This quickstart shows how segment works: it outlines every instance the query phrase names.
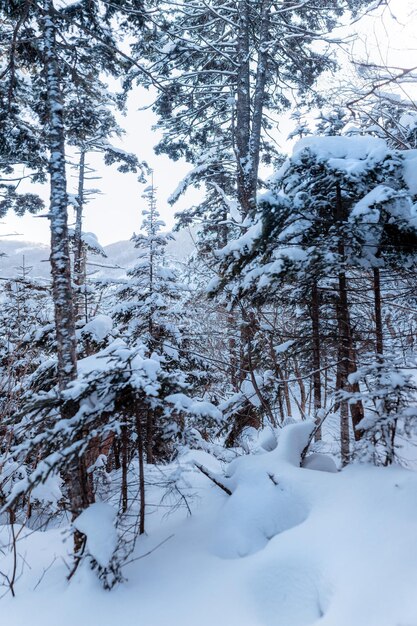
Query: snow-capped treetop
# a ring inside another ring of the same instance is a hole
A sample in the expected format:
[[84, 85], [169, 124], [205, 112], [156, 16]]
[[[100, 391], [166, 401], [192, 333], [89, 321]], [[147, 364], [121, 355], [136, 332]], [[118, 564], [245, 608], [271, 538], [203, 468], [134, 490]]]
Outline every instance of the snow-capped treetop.
[[[417, 214], [412, 193], [416, 178], [413, 168], [415, 161], [415, 152], [391, 149], [383, 139], [370, 136], [324, 136], [320, 137], [306, 137], [297, 142], [293, 154], [270, 180], [271, 191], [259, 199], [259, 211], [254, 220], [247, 220], [247, 228], [238, 239], [228, 244], [219, 254], [224, 261], [226, 275], [234, 275], [233, 282], [244, 290], [267, 291], [274, 281], [284, 279], [293, 271], [298, 277], [305, 272], [312, 272], [317, 276], [328, 273], [330, 267], [339, 268], [347, 265], [370, 267], [399, 262], [400, 256], [410, 258], [417, 250], [416, 243], [408, 239], [401, 247], [400, 232], [412, 238], [417, 236]], [[343, 257], [337, 245], [343, 239]]]
[[114, 311], [116, 318], [133, 338], [139, 338], [150, 346], [151, 351], [161, 346], [168, 337], [177, 339], [178, 333], [175, 328], [175, 303], [179, 298], [182, 291], [177, 271], [169, 265], [165, 255], [165, 249], [168, 242], [173, 238], [172, 234], [161, 232], [165, 224], [160, 218], [156, 206], [155, 188], [151, 186], [143, 196], [148, 206], [143, 212], [142, 232], [133, 235], [132, 239], [138, 252], [138, 260], [134, 267], [128, 271], [128, 278], [125, 285], [118, 292], [118, 302]]

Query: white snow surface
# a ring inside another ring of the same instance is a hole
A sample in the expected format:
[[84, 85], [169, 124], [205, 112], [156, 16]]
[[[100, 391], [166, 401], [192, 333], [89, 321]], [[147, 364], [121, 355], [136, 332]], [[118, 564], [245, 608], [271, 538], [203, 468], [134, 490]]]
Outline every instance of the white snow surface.
[[210, 417], [220, 423], [222, 419], [222, 413], [211, 403], [206, 401], [193, 399], [182, 393], [175, 393], [165, 397], [165, 401], [173, 405], [174, 408], [180, 411], [184, 411], [194, 415], [205, 417]]
[[365, 162], [371, 159], [374, 162], [382, 161], [386, 156], [388, 152], [388, 146], [386, 141], [377, 137], [373, 137], [369, 135], [363, 135], [354, 137], [334, 136], [319, 136], [305, 137], [296, 142], [293, 151], [293, 157], [307, 149], [317, 156], [318, 158], [329, 162], [330, 166], [336, 169], [349, 169], [350, 164], [358, 165], [354, 162], [361, 161]]
[[63, 481], [58, 475], [50, 475], [45, 482], [39, 484], [34, 487], [31, 492], [31, 499], [46, 504], [50, 504], [55, 509], [59, 500], [63, 497], [61, 489]]
[[117, 512], [111, 505], [101, 502], [97, 502], [92, 504], [75, 519], [73, 523], [74, 527], [87, 537], [87, 549], [89, 554], [103, 567], [108, 566], [117, 544], [117, 532], [114, 525]]
[[412, 194], [417, 194], [417, 150], [414, 149], [404, 151], [404, 178], [409, 189]]
[[308, 148], [312, 152], [321, 158], [326, 159], [346, 159], [365, 160], [371, 155], [385, 155], [387, 151], [387, 142], [383, 139], [368, 135], [351, 137], [341, 136], [310, 136], [300, 139], [295, 145], [293, 149], [293, 155]]
[[84, 326], [81, 331], [81, 335], [90, 335], [93, 339], [99, 343], [103, 341], [107, 337], [108, 337], [113, 329], [113, 321], [111, 317], [103, 314], [98, 314], [93, 318], [86, 324]]
[[342, 171], [346, 174], [354, 175], [361, 174], [386, 158], [389, 152], [388, 145], [384, 139], [366, 135], [361, 136], [310, 136], [302, 138], [294, 145], [292, 159], [286, 161], [276, 174], [269, 178], [271, 182], [278, 181], [286, 172], [291, 161], [296, 162], [301, 159], [306, 150], [315, 155], [318, 160], [326, 163], [327, 167], [336, 171]]
[[[16, 599], [7, 595], [1, 599], [2, 612], [9, 626], [69, 626], [77, 625], [124, 626], [353, 626], [414, 626], [417, 622], [417, 475], [400, 467], [380, 468], [364, 465], [354, 465], [338, 473], [298, 467], [300, 454], [312, 430], [312, 423], [290, 425], [278, 434], [278, 446], [273, 451], [241, 456], [226, 466], [205, 451], [189, 451], [175, 463], [162, 469], [167, 477], [175, 477], [192, 510], [188, 517], [185, 508], [166, 517], [166, 508], [157, 508], [162, 494], [159, 487], [150, 487], [148, 497], [149, 509], [147, 535], [138, 539], [135, 556], [148, 555], [125, 568], [127, 582], [110, 592], [104, 590], [85, 561], [69, 583], [65, 581], [71, 541], [63, 542], [62, 529], [39, 532], [22, 532], [18, 547], [27, 564], [16, 584]], [[109, 532], [107, 520], [102, 526], [92, 508], [85, 513], [87, 532]], [[195, 462], [203, 465], [233, 492], [230, 497], [197, 469]], [[161, 469], [148, 466], [146, 483], [161, 483]], [[0, 571], [8, 571], [12, 564], [10, 555], [0, 559]], [[0, 539], [5, 544], [9, 530], [3, 526]]]
[[352, 219], [364, 218], [369, 223], [378, 223], [380, 216], [380, 211], [374, 206], [383, 203], [390, 199], [394, 194], [394, 190], [391, 188], [384, 185], [378, 185], [357, 202], [352, 211], [350, 217]]

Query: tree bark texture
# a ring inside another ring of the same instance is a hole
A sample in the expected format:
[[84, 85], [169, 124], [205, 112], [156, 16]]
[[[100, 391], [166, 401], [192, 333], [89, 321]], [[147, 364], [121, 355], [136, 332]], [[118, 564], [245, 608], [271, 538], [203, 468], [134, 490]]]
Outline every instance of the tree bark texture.
[[[320, 333], [320, 318], [319, 295], [317, 283], [314, 279], [313, 281], [311, 291], [311, 310], [312, 332], [313, 354], [312, 353], [313, 376], [313, 412], [316, 425], [320, 422], [319, 412], [322, 406], [321, 395], [321, 377], [320, 370], [321, 366]], [[316, 430], [315, 438], [317, 441], [322, 439], [321, 427]]]
[[383, 355], [383, 331], [382, 314], [381, 293], [380, 276], [380, 272], [378, 268], [373, 268], [373, 279], [374, 301], [375, 326], [376, 342], [376, 351], [377, 355]]
[[137, 442], [139, 465], [139, 493], [140, 499], [139, 522], [139, 534], [145, 534], [145, 523], [146, 501], [144, 470], [144, 454], [143, 431], [140, 412], [138, 408], [136, 410], [136, 420]]
[[268, 71], [268, 43], [270, 23], [271, 0], [260, 0], [260, 22], [255, 81], [253, 95], [251, 91], [251, 62], [250, 57], [251, 3], [247, 0], [240, 0], [238, 8], [239, 12], [238, 33], [238, 57], [240, 62], [237, 78], [236, 126], [235, 130], [237, 166], [237, 195], [240, 208], [243, 216], [253, 212], [256, 207], [256, 197], [259, 165], [262, 124], [264, 110], [266, 86]]
[[[74, 282], [76, 286], [76, 291], [74, 305], [74, 311], [75, 319], [79, 319], [83, 313], [84, 306], [82, 290], [86, 283], [86, 253], [82, 238], [82, 223], [84, 204], [85, 159], [85, 151], [81, 148], [79, 163], [77, 202], [76, 215], [74, 245]], [[88, 321], [86, 316], [86, 322]]]
[[[58, 381], [59, 391], [62, 392], [77, 375], [76, 350], [76, 343], [68, 234], [67, 213], [67, 196], [64, 115], [60, 84], [60, 79], [56, 38], [56, 27], [54, 21], [55, 11], [53, 0], [45, 0], [44, 5], [45, 11], [43, 19], [44, 69], [46, 78], [47, 100], [49, 119], [49, 136], [50, 206], [51, 250], [50, 256], [54, 305], [58, 364]], [[85, 507], [84, 471], [76, 458], [69, 467], [66, 479], [71, 511], [73, 519], [79, 515]], [[61, 411], [62, 418], [71, 418], [74, 410], [64, 405]], [[75, 552], [80, 549], [82, 542], [78, 532], [75, 538]]]
[[[337, 309], [338, 333], [338, 390], [342, 391], [347, 391], [348, 387], [350, 344], [349, 311], [347, 285], [346, 274], [342, 268], [338, 275], [338, 297], [336, 311]], [[347, 399], [341, 399], [340, 404], [340, 428], [342, 465], [344, 466], [350, 462], [350, 429], [348, 403]], [[345, 222], [345, 216], [340, 185], [337, 183], [336, 192], [336, 219], [340, 227]], [[341, 265], [343, 267], [345, 256], [345, 249], [343, 233], [339, 233], [338, 244], [338, 252]]]
[[251, 102], [250, 85], [250, 39], [249, 35], [250, 21], [250, 13], [248, 0], [240, 0], [238, 7], [239, 12], [238, 37], [238, 56], [240, 63], [238, 70], [237, 83], [236, 126], [235, 132], [236, 142], [237, 174], [237, 192], [239, 205], [243, 215], [247, 215], [250, 211], [252, 204], [251, 192], [248, 182], [248, 173], [250, 166], [250, 123], [251, 113], [250, 106]]

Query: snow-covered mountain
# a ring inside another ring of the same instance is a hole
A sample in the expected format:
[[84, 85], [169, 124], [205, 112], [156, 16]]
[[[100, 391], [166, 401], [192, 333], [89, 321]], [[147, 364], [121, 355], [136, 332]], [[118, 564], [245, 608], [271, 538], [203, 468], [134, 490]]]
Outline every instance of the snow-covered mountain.
[[0, 252], [3, 256], [0, 257], [0, 278], [8, 278], [16, 276], [21, 276], [24, 272], [28, 274], [32, 277], [48, 277], [50, 272], [49, 261], [49, 247], [41, 243], [8, 239], [0, 241]]
[[[42, 243], [4, 239], [0, 243], [0, 251], [4, 256], [0, 256], [0, 278], [10, 278], [24, 273], [32, 277], [40, 277], [45, 278], [49, 277], [49, 246]], [[131, 240], [115, 242], [104, 247], [107, 257], [89, 256], [89, 270], [97, 276], [106, 276], [110, 278], [115, 278], [124, 275], [125, 271], [135, 263], [137, 253]], [[185, 262], [195, 248], [192, 235], [186, 229], [174, 234], [175, 239], [168, 244], [167, 253], [170, 258], [178, 262]]]

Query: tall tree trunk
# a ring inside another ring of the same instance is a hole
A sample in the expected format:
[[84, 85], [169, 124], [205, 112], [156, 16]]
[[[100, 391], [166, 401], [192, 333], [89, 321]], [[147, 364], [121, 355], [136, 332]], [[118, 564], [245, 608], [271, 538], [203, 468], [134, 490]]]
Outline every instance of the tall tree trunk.
[[268, 71], [268, 45], [270, 25], [270, 20], [271, 0], [261, 0], [261, 21], [259, 34], [257, 70], [253, 103], [252, 126], [250, 140], [250, 155], [251, 163], [249, 184], [254, 206], [256, 202], [256, 196], [260, 154], [261, 137], [265, 98], [266, 82]]
[[44, 59], [47, 82], [48, 107], [49, 111], [50, 187], [51, 260], [52, 278], [52, 284], [55, 312], [55, 319], [57, 339], [58, 373], [60, 388], [65, 388], [68, 383], [75, 378], [77, 373], [76, 360], [76, 348], [70, 259], [68, 237], [67, 212], [67, 193], [64, 126], [63, 117], [63, 107], [60, 89], [60, 82], [56, 49], [55, 30], [53, 19], [54, 9], [52, 0], [48, 0], [46, 4], [48, 12], [44, 19]]
[[[340, 231], [338, 245], [338, 253], [343, 269], [339, 272], [338, 283], [339, 288], [337, 309], [338, 325], [339, 360], [338, 375], [338, 389], [356, 393], [360, 391], [359, 382], [349, 383], [349, 374], [356, 372], [356, 353], [351, 329], [346, 275], [343, 266], [345, 259], [345, 250], [343, 229]], [[358, 427], [364, 416], [363, 403], [359, 400], [348, 405], [347, 400], [342, 399], [340, 403], [341, 429], [341, 444], [342, 462], [344, 466], [350, 461], [350, 441], [349, 406], [352, 422], [354, 437], [357, 442], [362, 434]], [[340, 228], [345, 222], [347, 218], [343, 204], [340, 186], [337, 183], [336, 196], [336, 218]]]
[[[350, 332], [348, 300], [347, 283], [345, 272], [343, 268], [338, 275], [338, 294], [337, 309], [338, 331], [338, 351], [339, 355], [338, 364], [338, 387], [339, 391], [347, 391], [348, 386], [350, 347]], [[340, 402], [340, 423], [341, 451], [342, 465], [344, 466], [350, 462], [350, 439], [349, 435], [350, 431], [348, 401], [342, 398]], [[341, 185], [337, 184], [336, 191], [336, 220], [341, 228], [345, 220], [345, 215], [340, 186]], [[345, 250], [343, 232], [340, 232], [338, 242], [338, 252], [341, 265], [343, 266], [345, 259]]]
[[150, 408], [148, 408], [146, 422], [146, 448], [147, 464], [153, 464], [154, 462], [153, 446], [154, 442], [154, 419], [153, 410]]
[[[77, 375], [76, 351], [76, 342], [71, 281], [71, 269], [68, 238], [67, 211], [67, 195], [64, 124], [63, 115], [63, 106], [61, 94], [54, 18], [55, 12], [53, 0], [44, 0], [45, 12], [43, 22], [44, 68], [46, 77], [47, 99], [49, 118], [49, 136], [50, 206], [51, 248], [50, 261], [51, 265], [58, 363], [58, 382], [61, 393]], [[66, 478], [72, 516], [74, 520], [86, 506], [82, 472], [77, 458], [70, 465]], [[73, 417], [73, 409], [63, 406], [60, 413], [63, 418]], [[82, 537], [76, 532], [75, 539], [75, 548], [77, 553], [82, 546]]]
[[238, 57], [240, 61], [237, 80], [236, 126], [235, 131], [235, 138], [237, 166], [237, 193], [240, 209], [243, 215], [247, 215], [250, 211], [252, 207], [252, 203], [251, 190], [248, 184], [248, 171], [250, 167], [250, 117], [251, 113], [250, 106], [250, 50], [249, 46], [250, 38], [249, 34], [250, 22], [250, 17], [249, 0], [240, 0], [238, 4], [239, 18], [238, 31]]
[[324, 358], [324, 379], [323, 400], [323, 407], [326, 408], [327, 406], [328, 395], [329, 377], [329, 371], [327, 365], [327, 361], [325, 357]]
[[250, 0], [240, 0], [238, 7], [239, 14], [238, 35], [238, 57], [240, 61], [237, 80], [236, 131], [237, 181], [237, 195], [240, 208], [244, 217], [256, 208], [256, 196], [258, 177], [262, 123], [264, 110], [266, 83], [268, 68], [268, 43], [270, 23], [271, 0], [260, 0], [260, 22], [258, 46], [258, 53], [255, 85], [252, 103], [250, 68]]
[[228, 334], [228, 348], [229, 352], [230, 374], [230, 382], [233, 390], [237, 392], [239, 388], [239, 384], [238, 375], [239, 370], [237, 350], [235, 335], [237, 326], [235, 317], [232, 312], [226, 312], [227, 318], [227, 322], [226, 327]]
[[[349, 355], [348, 347], [346, 347], [345, 327], [343, 320], [343, 306], [340, 302], [340, 283], [339, 286], [339, 300], [337, 304], [338, 330], [338, 358], [336, 382], [336, 391], [346, 391], [348, 387], [348, 381], [349, 367], [348, 363]], [[343, 399], [338, 403], [340, 414], [340, 432], [342, 465], [344, 466], [348, 464], [350, 460], [350, 426], [348, 401]]]
[[144, 464], [144, 456], [143, 433], [141, 418], [139, 407], [136, 410], [136, 420], [137, 442], [139, 469], [139, 491], [140, 501], [139, 524], [139, 534], [145, 534], [145, 512], [146, 508], [145, 491]]
[[[314, 417], [316, 424], [319, 424], [321, 418], [319, 413], [322, 406], [321, 399], [321, 377], [320, 370], [321, 366], [320, 333], [320, 313], [318, 287], [316, 280], [313, 280], [311, 291], [311, 310], [312, 332], [313, 354], [312, 364], [313, 364], [313, 410]], [[321, 440], [322, 436], [321, 427], [317, 431], [315, 436], [316, 441]]]
[[290, 395], [289, 391], [288, 374], [287, 370], [284, 372], [280, 365], [276, 364], [276, 370], [279, 376], [280, 382], [282, 388], [285, 401], [286, 410], [287, 414], [287, 417], [292, 418], [292, 409]]
[[[282, 379], [282, 371], [280, 374], [280, 370], [276, 360], [276, 353], [274, 349], [274, 343], [272, 334], [270, 334], [268, 339], [269, 351], [271, 361], [274, 365], [274, 370], [276, 379]], [[285, 419], [285, 415], [283, 403], [283, 390], [282, 383], [278, 383], [277, 396], [280, 418], [281, 425]]]
[[[363, 431], [357, 427], [364, 417], [364, 408], [361, 400], [357, 400], [357, 401], [349, 403], [350, 410], [354, 432], [355, 441], [359, 441], [363, 435]], [[350, 321], [349, 323], [349, 328], [350, 334], [349, 338], [350, 342], [349, 361], [349, 375], [357, 371], [356, 350], [352, 335]], [[357, 394], [360, 392], [360, 386], [358, 381], [350, 383], [350, 392]]]
[[377, 355], [383, 355], [383, 329], [382, 316], [381, 293], [380, 276], [380, 272], [378, 268], [373, 268], [373, 279], [374, 301], [375, 326], [376, 342], [376, 351]]
[[[82, 316], [84, 300], [82, 289], [86, 282], [86, 257], [85, 250], [82, 239], [82, 223], [84, 204], [85, 159], [85, 152], [81, 147], [79, 162], [77, 203], [76, 212], [74, 251], [74, 282], [77, 288], [75, 296], [74, 310], [76, 320]], [[86, 322], [88, 321], [86, 316]]]
[[307, 401], [307, 396], [305, 386], [299, 366], [296, 357], [293, 357], [294, 369], [294, 373], [297, 380], [300, 392], [300, 398], [299, 407], [302, 417], [305, 418], [306, 405]]
[[128, 506], [128, 437], [127, 426], [125, 424], [121, 428], [121, 449], [122, 471], [122, 483], [121, 488], [122, 512], [126, 513]]

